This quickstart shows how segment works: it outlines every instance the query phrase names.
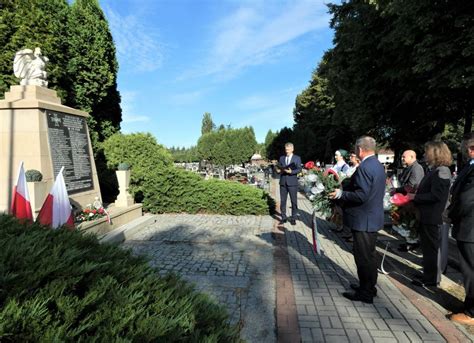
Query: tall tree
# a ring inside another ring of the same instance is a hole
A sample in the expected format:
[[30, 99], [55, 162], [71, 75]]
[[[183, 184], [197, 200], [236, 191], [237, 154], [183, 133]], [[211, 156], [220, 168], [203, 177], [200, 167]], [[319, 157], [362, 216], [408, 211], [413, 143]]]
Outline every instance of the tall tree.
[[211, 113], [207, 112], [205, 112], [203, 116], [202, 122], [201, 133], [203, 135], [207, 133], [209, 133], [215, 129], [216, 127], [212, 119]]
[[293, 130], [287, 127], [283, 127], [280, 131], [277, 131], [275, 137], [268, 148], [267, 154], [269, 159], [273, 160], [277, 160], [280, 156], [284, 154], [285, 150], [284, 149], [284, 145], [289, 142], [292, 142], [293, 138]]
[[464, 118], [466, 132], [470, 130], [472, 124], [474, 71], [472, 64], [474, 40], [473, 26], [474, 8], [470, 3], [459, 1], [439, 1], [421, 0], [416, 2], [404, 0], [368, 1], [354, 0], [329, 6], [333, 15], [332, 26], [335, 30], [334, 48], [327, 53], [329, 68], [328, 78], [331, 90], [334, 95], [336, 118], [341, 122], [349, 123], [359, 133], [371, 133], [397, 150], [420, 145], [427, 140], [439, 137], [444, 131], [446, 125]]
[[72, 5], [68, 22], [69, 40], [69, 51], [70, 57], [68, 67], [68, 74], [70, 78], [71, 88], [69, 100], [70, 104], [91, 114], [89, 124], [95, 145], [120, 129], [121, 116], [120, 97], [117, 87], [117, 76], [118, 66], [115, 47], [105, 16], [99, 5], [98, 0], [76, 0]]

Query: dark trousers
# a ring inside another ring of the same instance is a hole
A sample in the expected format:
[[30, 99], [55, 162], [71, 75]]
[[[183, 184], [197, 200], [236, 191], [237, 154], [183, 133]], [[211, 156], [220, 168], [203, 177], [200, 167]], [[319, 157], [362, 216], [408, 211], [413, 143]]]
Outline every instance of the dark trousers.
[[441, 227], [440, 242], [440, 258], [439, 256], [440, 272], [443, 274], [445, 274], [447, 270], [448, 261], [449, 245], [449, 234], [450, 224], [443, 223]]
[[423, 282], [428, 283], [439, 283], [441, 278], [440, 257], [440, 235], [441, 225], [421, 224], [420, 231], [420, 240], [423, 256], [422, 260], [423, 270]]
[[354, 240], [353, 245], [353, 252], [360, 284], [360, 288], [359, 292], [362, 297], [367, 298], [372, 298], [376, 290], [375, 288], [377, 281], [377, 270], [376, 247], [377, 232], [365, 232], [352, 230]]
[[280, 206], [281, 216], [282, 220], [287, 218], [286, 211], [287, 197], [289, 193], [291, 201], [292, 209], [292, 216], [295, 220], [296, 219], [297, 211], [298, 210], [297, 203], [297, 190], [298, 186], [294, 186], [280, 185]]
[[461, 272], [462, 272], [464, 280], [464, 284], [466, 295], [464, 306], [464, 313], [471, 317], [474, 317], [474, 242], [464, 242], [458, 241], [457, 244], [459, 249], [460, 263]]

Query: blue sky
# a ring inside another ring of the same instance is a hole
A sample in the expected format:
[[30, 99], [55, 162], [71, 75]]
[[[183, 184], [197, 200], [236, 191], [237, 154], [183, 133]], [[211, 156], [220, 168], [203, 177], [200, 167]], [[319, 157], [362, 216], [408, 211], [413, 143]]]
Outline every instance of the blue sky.
[[329, 26], [329, 16], [324, 1], [274, 0], [269, 1], [221, 0], [99, 0], [107, 17], [116, 45], [119, 64], [118, 86], [122, 96], [123, 121], [122, 132], [151, 132], [159, 142], [167, 146], [192, 146], [199, 139], [203, 112], [211, 112], [215, 124], [229, 124], [233, 127], [253, 126], [259, 143], [263, 141], [268, 130], [278, 130], [293, 123], [292, 114], [295, 98], [306, 86], [324, 51], [330, 48], [333, 34]]

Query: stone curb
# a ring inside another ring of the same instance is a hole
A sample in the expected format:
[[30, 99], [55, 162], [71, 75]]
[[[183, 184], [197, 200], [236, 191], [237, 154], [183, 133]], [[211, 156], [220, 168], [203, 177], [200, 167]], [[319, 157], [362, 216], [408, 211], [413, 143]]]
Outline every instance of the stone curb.
[[118, 228], [111, 231], [100, 238], [99, 239], [101, 243], [119, 244], [123, 242], [137, 233], [147, 226], [153, 223], [157, 220], [155, 215], [146, 214]]

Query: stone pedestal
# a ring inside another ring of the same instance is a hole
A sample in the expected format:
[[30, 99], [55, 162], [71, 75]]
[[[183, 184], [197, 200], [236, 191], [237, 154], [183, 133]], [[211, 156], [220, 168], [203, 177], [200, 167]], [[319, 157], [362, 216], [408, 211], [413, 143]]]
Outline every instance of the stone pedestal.
[[117, 170], [116, 172], [119, 188], [119, 194], [115, 202], [115, 207], [126, 207], [130, 206], [134, 204], [134, 200], [132, 196], [128, 192], [130, 180], [130, 170]]
[[[95, 197], [101, 198], [97, 174], [87, 127], [85, 120], [87, 113], [62, 105], [55, 91], [47, 88], [29, 85], [30, 86], [12, 86], [9, 92], [5, 93], [5, 99], [0, 101], [0, 212], [6, 212], [10, 207], [12, 190], [15, 183], [20, 161], [24, 162], [25, 170], [32, 169], [39, 170], [43, 175], [43, 180], [48, 193], [54, 182], [55, 174], [62, 164], [67, 164], [65, 177], [71, 202], [81, 207], [93, 202]], [[70, 166], [84, 165], [84, 151], [88, 154], [87, 169], [91, 171], [87, 176], [87, 182], [76, 175], [76, 169]], [[68, 155], [64, 155], [64, 148], [67, 144], [71, 145], [75, 150]], [[67, 133], [58, 139], [54, 131]], [[77, 139], [80, 135], [83, 143], [78, 148]], [[72, 181], [72, 176], [77, 177]]]
[[42, 182], [27, 182], [28, 192], [30, 197], [30, 201], [33, 215], [33, 219], [35, 220], [49, 192], [48, 186], [47, 182], [40, 181]]

